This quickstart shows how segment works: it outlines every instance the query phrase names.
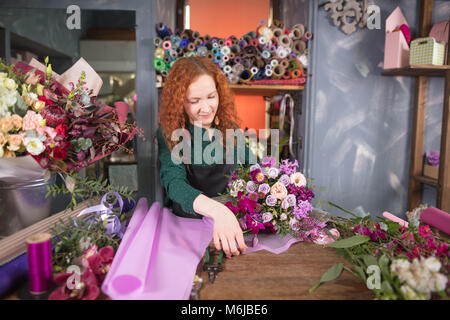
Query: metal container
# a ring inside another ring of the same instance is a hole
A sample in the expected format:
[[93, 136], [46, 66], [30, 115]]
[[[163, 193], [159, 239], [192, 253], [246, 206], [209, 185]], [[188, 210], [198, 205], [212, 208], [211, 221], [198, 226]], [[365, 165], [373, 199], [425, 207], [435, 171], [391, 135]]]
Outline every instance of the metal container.
[[0, 182], [0, 237], [6, 237], [37, 222], [50, 216], [51, 210], [51, 203], [52, 197], [45, 198], [48, 191], [47, 186], [55, 183], [56, 177], [54, 174], [47, 182], [43, 179], [31, 180], [26, 182], [16, 183], [10, 183]]

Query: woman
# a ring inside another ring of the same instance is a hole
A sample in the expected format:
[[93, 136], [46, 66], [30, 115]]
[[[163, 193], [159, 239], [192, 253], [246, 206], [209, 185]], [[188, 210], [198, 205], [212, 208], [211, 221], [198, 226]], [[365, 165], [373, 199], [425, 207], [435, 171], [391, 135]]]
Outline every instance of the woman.
[[[237, 129], [238, 120], [231, 91], [228, 86], [227, 78], [222, 74], [220, 69], [210, 60], [204, 57], [190, 57], [177, 60], [166, 79], [162, 93], [159, 114], [159, 126], [157, 134], [159, 147], [160, 173], [161, 182], [166, 191], [165, 206], [171, 207], [174, 214], [184, 217], [193, 218], [201, 218], [205, 216], [214, 219], [214, 246], [219, 250], [223, 249], [227, 256], [238, 255], [247, 249], [239, 223], [232, 211], [223, 204], [211, 198], [225, 191], [228, 181], [227, 177], [235, 168], [235, 164], [226, 164], [226, 160], [221, 164], [195, 164], [194, 162], [177, 164], [172, 161], [171, 153], [178, 141], [171, 141], [172, 132], [180, 128], [187, 129], [192, 138], [195, 130], [201, 130], [202, 138], [206, 132], [212, 141], [212, 129], [220, 130], [222, 136], [226, 138], [226, 129]], [[202, 142], [201, 153], [212, 142], [207, 140]], [[194, 159], [195, 146], [195, 141], [191, 139], [191, 154]], [[249, 151], [247, 147], [245, 151], [246, 158], [245, 162], [248, 163]], [[224, 154], [231, 151], [225, 149]]]

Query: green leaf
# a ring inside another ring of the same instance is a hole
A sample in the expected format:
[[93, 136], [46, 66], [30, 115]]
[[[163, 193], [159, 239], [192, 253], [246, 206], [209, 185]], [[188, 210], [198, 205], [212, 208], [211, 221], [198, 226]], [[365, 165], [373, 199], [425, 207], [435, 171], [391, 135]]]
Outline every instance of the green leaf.
[[378, 266], [378, 263], [374, 256], [368, 255], [364, 255], [363, 258], [363, 260], [366, 266], [374, 265]]
[[330, 247], [337, 248], [348, 248], [356, 246], [364, 243], [370, 240], [371, 239], [367, 236], [363, 235], [356, 235], [349, 238], [344, 239], [336, 241], [327, 245]]
[[392, 294], [394, 293], [392, 287], [387, 280], [384, 280], [381, 284], [381, 291], [386, 294]]
[[364, 280], [364, 283], [367, 279], [367, 278], [363, 270], [360, 266], [356, 265], [354, 265], [355, 268], [357, 273], [360, 277], [360, 278]]
[[75, 188], [75, 180], [70, 176], [66, 176], [65, 183], [65, 185], [67, 189], [70, 193], [73, 193]]
[[14, 114], [18, 114], [19, 116], [24, 117], [26, 113], [28, 108], [21, 96], [18, 92], [16, 92], [16, 96], [17, 100], [15, 105], [13, 106], [12, 110]]
[[333, 280], [339, 277], [342, 272], [344, 266], [342, 263], [338, 263], [334, 265], [324, 273], [319, 281], [316, 285], [309, 289], [310, 294], [311, 293], [315, 290], [322, 284]]

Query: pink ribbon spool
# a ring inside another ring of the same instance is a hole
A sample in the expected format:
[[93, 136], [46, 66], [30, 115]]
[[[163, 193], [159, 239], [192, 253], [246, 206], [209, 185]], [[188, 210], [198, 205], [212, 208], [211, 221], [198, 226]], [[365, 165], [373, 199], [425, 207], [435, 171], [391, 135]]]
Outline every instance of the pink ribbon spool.
[[172, 47], [172, 43], [169, 41], [167, 40], [162, 43], [162, 47], [166, 50], [168, 50]]
[[225, 46], [230, 47], [233, 45], [232, 39], [230, 38], [229, 38], [225, 40]]
[[51, 235], [47, 233], [40, 233], [32, 236], [27, 239], [28, 273], [29, 273], [29, 290], [31, 294], [41, 294], [46, 292], [52, 287], [53, 279], [52, 256], [51, 239]]

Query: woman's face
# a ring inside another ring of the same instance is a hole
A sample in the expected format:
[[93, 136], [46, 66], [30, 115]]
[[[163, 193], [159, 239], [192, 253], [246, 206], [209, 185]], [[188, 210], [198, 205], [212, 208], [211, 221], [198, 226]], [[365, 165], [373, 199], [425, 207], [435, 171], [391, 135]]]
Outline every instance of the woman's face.
[[217, 110], [219, 102], [218, 91], [217, 93], [215, 82], [211, 76], [207, 75], [199, 75], [190, 85], [186, 93], [186, 98], [184, 107], [191, 123], [198, 120], [204, 128], [210, 128]]

